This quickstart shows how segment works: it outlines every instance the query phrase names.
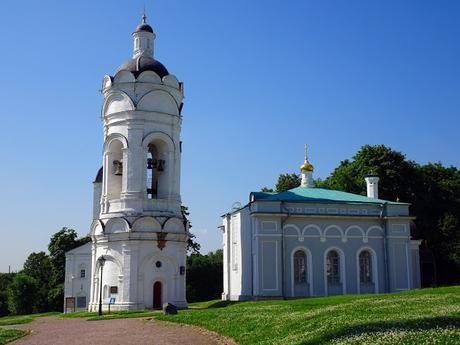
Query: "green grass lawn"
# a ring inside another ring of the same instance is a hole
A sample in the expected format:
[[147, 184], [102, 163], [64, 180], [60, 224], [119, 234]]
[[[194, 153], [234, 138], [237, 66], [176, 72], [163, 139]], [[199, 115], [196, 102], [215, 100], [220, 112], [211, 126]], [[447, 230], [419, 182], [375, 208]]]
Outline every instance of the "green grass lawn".
[[218, 301], [190, 304], [194, 307], [207, 309], [181, 311], [176, 315], [156, 315], [157, 319], [191, 324], [203, 327], [234, 339], [241, 344], [431, 344], [460, 344], [460, 286], [443, 288], [423, 289], [390, 294], [372, 295], [355, 295], [289, 300], [280, 300], [233, 303], [225, 303]]
[[28, 334], [30, 332], [25, 330], [11, 329], [0, 329], [0, 345], [6, 344], [7, 343], [24, 336]]
[[36, 317], [49, 316], [55, 315], [59, 315], [62, 313], [56, 312], [49, 312], [45, 313], [41, 313], [25, 315], [19, 315], [0, 317], [0, 326], [14, 325], [17, 324], [23, 324], [32, 322]]

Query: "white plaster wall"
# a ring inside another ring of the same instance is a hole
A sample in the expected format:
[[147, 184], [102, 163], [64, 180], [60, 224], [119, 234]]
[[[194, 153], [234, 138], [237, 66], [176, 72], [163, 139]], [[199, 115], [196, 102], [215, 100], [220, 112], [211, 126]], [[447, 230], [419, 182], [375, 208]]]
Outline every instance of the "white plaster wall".
[[[64, 291], [64, 304], [65, 302], [65, 297], [76, 297], [86, 296], [86, 308], [75, 308], [83, 310], [86, 309], [90, 301], [91, 279], [92, 272], [90, 244], [77, 248], [66, 254], [65, 278]], [[81, 278], [80, 274], [81, 269], [85, 269], [85, 278]]]

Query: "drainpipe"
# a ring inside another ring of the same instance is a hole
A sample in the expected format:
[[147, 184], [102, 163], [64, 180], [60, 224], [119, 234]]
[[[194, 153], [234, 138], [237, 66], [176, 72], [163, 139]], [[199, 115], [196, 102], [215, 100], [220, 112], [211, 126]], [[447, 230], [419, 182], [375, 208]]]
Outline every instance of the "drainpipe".
[[253, 251], [254, 231], [254, 220], [252, 215], [251, 214], [251, 204], [250, 202], [248, 206], [248, 210], [251, 220], [250, 218], [251, 224], [251, 242], [250, 240], [251, 245], [250, 250], [251, 270], [251, 295], [253, 300], [254, 298], [254, 255]]
[[387, 214], [387, 203], [383, 203], [379, 206], [381, 206], [381, 210], [380, 217], [383, 229], [384, 229], [383, 249], [384, 253], [384, 262], [386, 279], [385, 280], [385, 286], [386, 292], [390, 292], [390, 273], [388, 261], [388, 241], [387, 234], [388, 236], [387, 222], [384, 218]]
[[[289, 210], [285, 209], [284, 212], [288, 214], [287, 215], [284, 219], [281, 220], [281, 266], [282, 264], [281, 270], [282, 290], [282, 296], [284, 300], [285, 298], [285, 276], [284, 272], [285, 268], [285, 258], [284, 237], [284, 225], [287, 219], [289, 218], [290, 214], [289, 215]], [[280, 213], [284, 213], [283, 212], [284, 206], [283, 208], [284, 201], [281, 201], [280, 206]]]

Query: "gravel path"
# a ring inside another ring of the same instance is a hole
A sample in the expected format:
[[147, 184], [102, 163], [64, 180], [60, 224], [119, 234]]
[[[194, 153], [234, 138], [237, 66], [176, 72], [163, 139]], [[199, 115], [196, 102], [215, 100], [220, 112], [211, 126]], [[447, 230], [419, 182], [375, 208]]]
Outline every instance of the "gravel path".
[[141, 345], [145, 344], [166, 345], [195, 345], [236, 344], [216, 334], [196, 327], [148, 319], [120, 319], [96, 321], [87, 321], [81, 318], [38, 317], [32, 323], [14, 326], [14, 328], [27, 329], [32, 330], [31, 334], [12, 343], [16, 345], [22, 344], [35, 345], [69, 345], [86, 344], [103, 345], [130, 344]]

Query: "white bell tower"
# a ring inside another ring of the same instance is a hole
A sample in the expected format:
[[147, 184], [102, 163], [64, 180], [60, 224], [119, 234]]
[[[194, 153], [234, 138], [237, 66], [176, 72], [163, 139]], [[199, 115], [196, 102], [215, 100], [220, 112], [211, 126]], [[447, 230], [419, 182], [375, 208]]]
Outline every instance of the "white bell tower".
[[[104, 76], [102, 90], [103, 97], [102, 118], [104, 133], [103, 164], [102, 181], [95, 180], [95, 199], [100, 197], [100, 204], [94, 206], [94, 214], [99, 216], [93, 222], [91, 232], [93, 242], [90, 310], [97, 310], [101, 296], [104, 305], [112, 298], [116, 298], [112, 309], [158, 308], [167, 301], [179, 307], [186, 307], [185, 290], [185, 264], [188, 233], [188, 224], [181, 212], [180, 181], [181, 144], [180, 137], [182, 118], [183, 85], [153, 56], [155, 34], [144, 16], [133, 34], [134, 46], [133, 57], [119, 68], [114, 76]], [[98, 292], [102, 286], [102, 296]]]

